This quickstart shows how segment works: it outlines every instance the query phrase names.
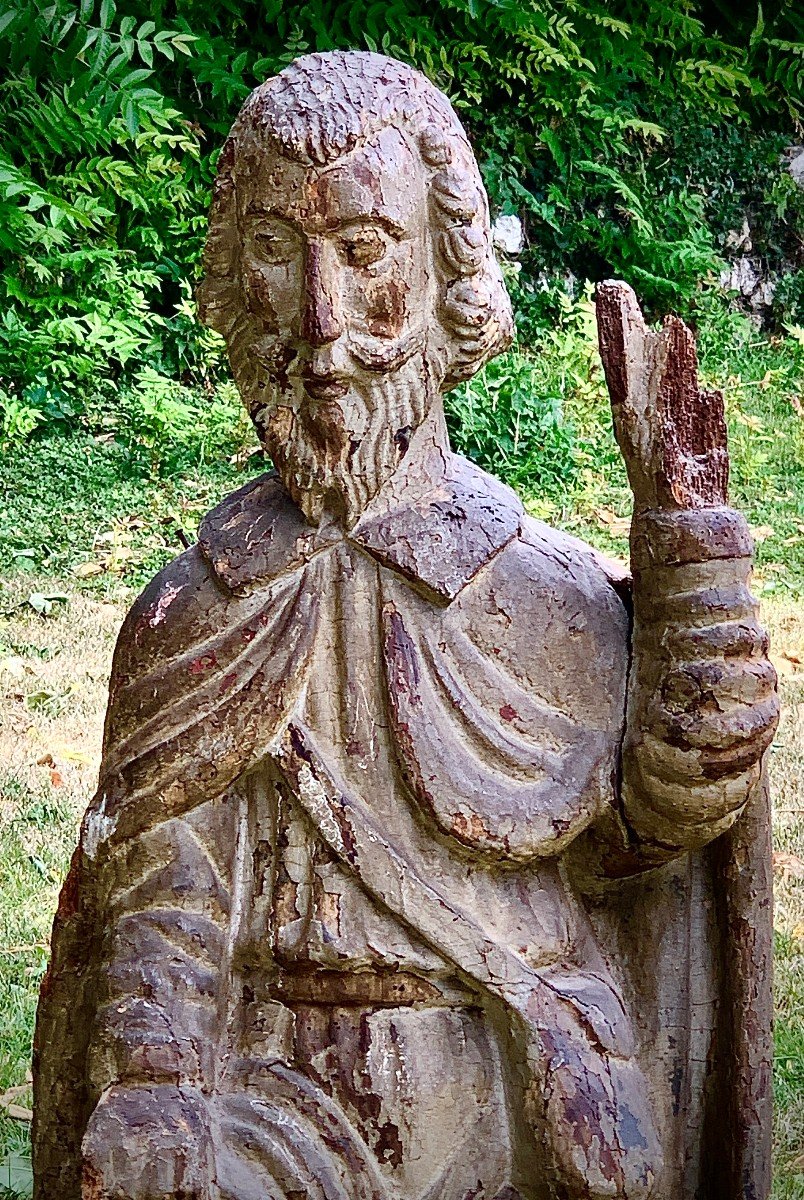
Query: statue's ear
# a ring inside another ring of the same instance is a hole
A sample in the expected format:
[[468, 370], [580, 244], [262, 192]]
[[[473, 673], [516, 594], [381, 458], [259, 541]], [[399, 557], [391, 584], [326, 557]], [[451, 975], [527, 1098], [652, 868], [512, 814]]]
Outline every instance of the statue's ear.
[[446, 390], [474, 376], [485, 363], [507, 349], [513, 341], [514, 327], [513, 312], [500, 270], [490, 246], [482, 268], [475, 276], [455, 280], [446, 287], [441, 317], [447, 336], [447, 362], [443, 385]]

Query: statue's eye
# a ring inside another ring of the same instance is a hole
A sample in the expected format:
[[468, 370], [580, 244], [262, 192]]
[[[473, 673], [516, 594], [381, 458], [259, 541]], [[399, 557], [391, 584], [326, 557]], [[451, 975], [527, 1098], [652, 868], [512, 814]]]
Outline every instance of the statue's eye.
[[341, 242], [343, 255], [348, 265], [355, 267], [363, 267], [377, 263], [385, 256], [387, 249], [387, 242], [385, 236], [377, 229], [362, 229], [343, 237]]
[[288, 232], [266, 228], [256, 229], [254, 239], [261, 258], [270, 263], [280, 263], [289, 261], [299, 250], [298, 242]]

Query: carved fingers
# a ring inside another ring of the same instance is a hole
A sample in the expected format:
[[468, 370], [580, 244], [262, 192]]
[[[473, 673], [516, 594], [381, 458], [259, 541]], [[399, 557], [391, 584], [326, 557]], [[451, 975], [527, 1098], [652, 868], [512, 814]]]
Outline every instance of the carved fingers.
[[658, 508], [698, 508], [721, 505], [726, 501], [729, 467], [723, 397], [719, 391], [700, 391], [697, 374], [698, 363], [693, 334], [677, 317], [667, 317], [661, 330], [655, 331], [647, 327], [632, 289], [621, 281], [606, 281], [598, 286], [596, 299], [600, 352], [611, 400], [615, 433], [626, 464], [637, 512]]

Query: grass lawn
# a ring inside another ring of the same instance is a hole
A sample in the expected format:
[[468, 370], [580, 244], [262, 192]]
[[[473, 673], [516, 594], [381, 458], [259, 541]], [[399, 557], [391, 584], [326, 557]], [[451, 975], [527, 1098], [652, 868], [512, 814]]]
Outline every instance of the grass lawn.
[[[0, 783], [0, 985], [0, 1093], [26, 1084], [37, 988], [46, 963], [49, 931], [60, 885], [74, 844], [79, 817], [92, 789], [98, 766], [106, 684], [116, 631], [131, 593], [119, 585], [108, 595], [87, 594], [70, 582], [19, 575], [0, 586], [0, 611], [5, 613], [0, 634], [0, 763], [6, 764]], [[775, 807], [776, 949], [776, 1159], [774, 1200], [804, 1200], [804, 624], [798, 602], [771, 598], [765, 603], [765, 618], [773, 634], [784, 699], [784, 719], [771, 761]], [[0, 1198], [26, 1196], [28, 1124], [0, 1113]], [[47, 616], [36, 612], [27, 599], [32, 594], [64, 593], [66, 600], [54, 600]], [[12, 1098], [21, 1108], [30, 1104], [30, 1092], [21, 1091]]]

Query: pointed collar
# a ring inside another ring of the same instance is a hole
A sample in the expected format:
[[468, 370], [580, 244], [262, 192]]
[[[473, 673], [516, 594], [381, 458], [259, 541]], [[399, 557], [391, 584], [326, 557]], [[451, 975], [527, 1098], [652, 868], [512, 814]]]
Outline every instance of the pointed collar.
[[405, 478], [397, 489], [385, 488], [349, 535], [350, 539], [440, 604], [448, 604], [491, 558], [520, 531], [523, 509], [514, 492], [459, 455], [433, 450], [429, 461], [418, 465], [414, 476]]
[[452, 453], [432, 450], [427, 459], [410, 465], [392, 480], [348, 534], [333, 524], [312, 527], [291, 499], [274, 471], [259, 477], [227, 497], [202, 520], [198, 544], [219, 579], [231, 593], [245, 594], [304, 563], [321, 551], [346, 538], [405, 579], [437, 603], [448, 604], [477, 573], [519, 530], [524, 510], [512, 491], [465, 459]]

